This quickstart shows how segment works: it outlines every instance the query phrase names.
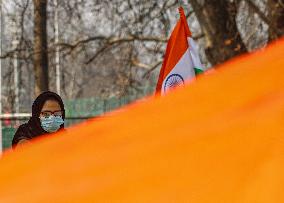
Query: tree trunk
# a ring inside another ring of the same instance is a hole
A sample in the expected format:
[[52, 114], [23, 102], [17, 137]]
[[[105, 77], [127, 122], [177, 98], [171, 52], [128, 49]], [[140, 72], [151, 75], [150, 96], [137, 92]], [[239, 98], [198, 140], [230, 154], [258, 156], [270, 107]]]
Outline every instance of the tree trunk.
[[36, 96], [40, 94], [41, 92], [49, 90], [48, 85], [48, 61], [47, 40], [47, 13], [46, 9], [47, 5], [47, 0], [33, 0], [34, 6], [34, 61], [35, 83], [35, 94]]
[[189, 0], [206, 37], [207, 43], [205, 51], [207, 58], [212, 65], [220, 64], [229, 59], [239, 54], [247, 52], [245, 45], [242, 40], [236, 24], [237, 7], [236, 3], [225, 0], [204, 0], [204, 4], [202, 5], [196, 0]]
[[[270, 25], [269, 32], [269, 41], [275, 40], [276, 39], [284, 35], [284, 0], [268, 0], [268, 8], [269, 14], [268, 12], [268, 17], [274, 28], [273, 30], [271, 27]], [[277, 33], [275, 31], [276, 29]]]

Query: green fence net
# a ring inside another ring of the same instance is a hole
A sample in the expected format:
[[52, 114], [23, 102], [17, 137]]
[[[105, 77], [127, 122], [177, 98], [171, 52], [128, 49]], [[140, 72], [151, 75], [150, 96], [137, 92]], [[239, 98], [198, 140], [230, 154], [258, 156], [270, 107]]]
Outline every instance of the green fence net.
[[[118, 98], [102, 99], [93, 98], [79, 99], [64, 101], [66, 113], [65, 126], [67, 127], [85, 120], [88, 118], [96, 117], [110, 111], [130, 103], [140, 98], [142, 96], [136, 95], [135, 96], [131, 96]], [[2, 123], [2, 148], [3, 150], [7, 149], [11, 147], [12, 140], [18, 126], [23, 123], [27, 122], [27, 120], [16, 120], [10, 121], [5, 119]]]

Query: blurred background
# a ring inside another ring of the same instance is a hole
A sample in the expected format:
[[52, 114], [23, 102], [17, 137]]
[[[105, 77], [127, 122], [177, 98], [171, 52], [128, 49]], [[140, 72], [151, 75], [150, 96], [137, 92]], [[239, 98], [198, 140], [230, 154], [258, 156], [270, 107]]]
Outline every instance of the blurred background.
[[270, 42], [284, 35], [284, 0], [278, 0], [146, 0], [12, 0], [0, 0], [0, 8], [1, 72], [1, 113], [2, 150], [11, 147], [11, 141], [17, 127], [28, 119], [32, 103], [35, 98], [40, 92], [48, 89], [59, 93], [62, 97], [66, 106], [67, 126], [80, 122], [88, 118], [98, 116], [149, 95], [153, 95], [162, 63], [167, 41], [179, 17], [178, 7], [183, 5], [192, 34], [198, 45], [202, 62], [207, 69], [224, 62], [235, 56], [265, 47]]

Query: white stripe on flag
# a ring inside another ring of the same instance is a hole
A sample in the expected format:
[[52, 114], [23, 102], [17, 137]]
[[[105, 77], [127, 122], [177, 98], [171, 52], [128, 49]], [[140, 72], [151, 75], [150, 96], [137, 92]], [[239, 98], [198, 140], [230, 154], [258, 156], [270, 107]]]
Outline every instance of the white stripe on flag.
[[187, 49], [187, 50], [179, 61], [176, 65], [167, 76], [163, 81], [161, 93], [164, 94], [170, 89], [176, 86], [184, 84], [186, 81], [190, 79], [195, 77], [195, 71], [194, 73], [193, 63], [192, 63], [189, 49]]

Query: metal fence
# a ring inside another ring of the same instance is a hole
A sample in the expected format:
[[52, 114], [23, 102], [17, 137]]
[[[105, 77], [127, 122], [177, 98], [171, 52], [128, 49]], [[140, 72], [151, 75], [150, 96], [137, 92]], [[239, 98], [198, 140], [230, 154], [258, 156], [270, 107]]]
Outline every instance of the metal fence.
[[[16, 118], [14, 119], [2, 119], [1, 123], [2, 121], [2, 148], [3, 150], [7, 149], [11, 147], [13, 137], [16, 131], [19, 126], [20, 125], [27, 122], [28, 120], [28, 118], [22, 119], [24, 118]], [[89, 118], [91, 118], [91, 116], [89, 117], [66, 117], [65, 119], [66, 127], [70, 126], [74, 124], [79, 123]]]
[[[134, 96], [123, 97], [119, 98], [101, 99], [94, 98], [80, 99], [64, 101], [66, 113], [65, 124], [66, 127], [79, 123], [89, 118], [96, 117], [112, 110], [116, 109], [140, 98], [142, 96], [136, 95]], [[21, 118], [17, 117], [12, 118], [1, 118], [2, 126], [2, 149], [4, 150], [10, 148], [14, 134], [19, 126], [24, 123], [27, 122], [29, 117], [26, 116]]]

